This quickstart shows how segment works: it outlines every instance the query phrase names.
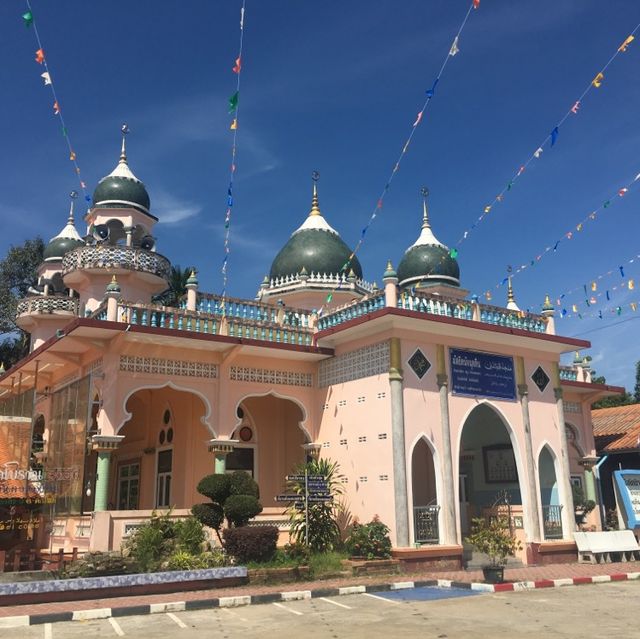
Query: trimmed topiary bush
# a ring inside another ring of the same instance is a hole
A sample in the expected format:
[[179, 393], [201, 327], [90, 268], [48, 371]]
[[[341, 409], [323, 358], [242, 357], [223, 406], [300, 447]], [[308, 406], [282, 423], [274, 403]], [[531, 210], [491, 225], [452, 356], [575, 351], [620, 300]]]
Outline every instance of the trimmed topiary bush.
[[214, 474], [204, 477], [198, 484], [197, 489], [199, 493], [210, 499], [212, 503], [206, 503], [198, 504], [192, 507], [192, 514], [203, 524], [214, 529], [221, 543], [220, 529], [223, 525], [225, 516], [230, 527], [236, 527], [245, 526], [249, 520], [259, 514], [262, 510], [262, 506], [258, 500], [259, 494], [259, 489], [257, 484], [249, 474], [241, 471], [237, 471], [229, 475]]
[[256, 562], [262, 562], [269, 561], [275, 554], [278, 537], [278, 529], [274, 526], [255, 527], [247, 526], [236, 528], [228, 528], [223, 531], [226, 551], [230, 555], [239, 563]]
[[254, 496], [245, 494], [232, 494], [226, 500], [224, 506], [224, 513], [231, 526], [239, 527], [246, 526], [250, 519], [254, 517], [262, 511], [262, 506]]

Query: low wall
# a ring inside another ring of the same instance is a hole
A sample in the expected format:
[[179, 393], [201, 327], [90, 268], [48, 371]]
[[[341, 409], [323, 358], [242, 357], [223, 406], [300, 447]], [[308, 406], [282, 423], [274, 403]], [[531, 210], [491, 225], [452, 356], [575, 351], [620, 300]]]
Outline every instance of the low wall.
[[560, 541], [537, 542], [539, 543], [534, 542], [526, 544], [527, 564], [545, 565], [561, 563], [573, 563], [578, 561], [577, 547], [576, 543], [572, 541]]
[[5, 583], [0, 585], [0, 606], [77, 600], [175, 592], [241, 585], [248, 582], [247, 568], [239, 566], [187, 571], [177, 571], [57, 580]]
[[392, 558], [400, 560], [403, 571], [410, 572], [414, 572], [426, 570], [443, 571], [461, 570], [463, 567], [463, 547], [456, 545], [451, 546], [437, 545], [431, 546], [424, 546], [420, 548], [400, 548], [392, 550]]

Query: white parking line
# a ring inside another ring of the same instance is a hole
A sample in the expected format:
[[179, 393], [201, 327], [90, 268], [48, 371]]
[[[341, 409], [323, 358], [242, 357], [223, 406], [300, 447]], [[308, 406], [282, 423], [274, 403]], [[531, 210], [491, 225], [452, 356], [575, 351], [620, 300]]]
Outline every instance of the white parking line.
[[174, 614], [170, 612], [168, 612], [165, 614], [181, 628], [186, 629], [187, 625], [180, 619]]
[[302, 617], [303, 613], [292, 609], [287, 607], [282, 604], [273, 601], [273, 605], [282, 609], [288, 612]]
[[115, 620], [114, 618], [110, 617], [109, 616], [108, 620], [115, 632], [118, 636], [123, 636], [126, 634], [125, 633], [120, 626]]
[[321, 600], [339, 607], [350, 610], [353, 608], [349, 606], [332, 600], [324, 597], [320, 597]]
[[361, 593], [365, 596], [379, 600], [383, 601], [387, 603], [397, 604], [401, 603], [400, 601], [389, 599], [376, 595], [369, 593]]
[[52, 627], [52, 623], [45, 623], [44, 626], [44, 639], [52, 639], [53, 637]]
[[235, 611], [228, 608], [220, 608], [219, 610], [222, 612], [226, 613], [228, 615], [233, 616], [239, 619], [243, 622], [245, 623], [249, 623], [249, 621], [245, 618], [241, 616]]

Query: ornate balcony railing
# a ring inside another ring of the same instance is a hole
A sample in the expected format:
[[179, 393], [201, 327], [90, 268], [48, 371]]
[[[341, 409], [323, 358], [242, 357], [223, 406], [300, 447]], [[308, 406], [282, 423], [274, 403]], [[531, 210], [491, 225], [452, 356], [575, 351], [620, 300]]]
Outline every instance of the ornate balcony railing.
[[[547, 328], [547, 319], [540, 315], [480, 304], [471, 301], [445, 297], [426, 293], [413, 293], [403, 292], [398, 296], [397, 307], [403, 309], [431, 315], [435, 315], [467, 320], [519, 329], [539, 333], [545, 333]], [[385, 307], [385, 296], [383, 291], [376, 295], [356, 303], [351, 303], [335, 310], [321, 318], [318, 322], [318, 329], [321, 330], [332, 327], [379, 309]]]
[[160, 254], [138, 248], [114, 245], [99, 244], [94, 246], [84, 246], [69, 252], [63, 257], [62, 265], [63, 275], [79, 269], [123, 269], [151, 273], [168, 281], [171, 273], [171, 265], [168, 259]]
[[376, 295], [355, 303], [350, 303], [337, 309], [322, 317], [318, 321], [318, 330], [324, 330], [362, 316], [385, 307], [385, 298], [383, 290]]
[[471, 302], [450, 298], [444, 298], [440, 296], [432, 296], [403, 293], [398, 299], [398, 308], [431, 314], [470, 320], [473, 319], [473, 310]]
[[566, 381], [577, 381], [578, 373], [576, 369], [572, 367], [568, 366], [559, 366], [559, 376], [561, 380]]
[[424, 544], [439, 544], [439, 534], [438, 515], [440, 508], [437, 504], [432, 504], [425, 506], [413, 507], [414, 515], [414, 539], [415, 543]]
[[78, 315], [78, 299], [65, 296], [46, 296], [35, 296], [24, 298], [17, 303], [16, 318], [23, 315], [40, 314], [61, 314]]
[[[229, 318], [245, 321], [253, 321], [292, 326], [298, 328], [308, 328], [313, 326], [314, 320], [314, 313], [308, 310], [291, 308], [284, 306], [276, 306], [235, 298], [225, 298], [224, 305], [221, 296], [209, 294], [200, 294], [198, 297], [197, 310], [202, 313], [206, 313], [218, 316], [224, 315]], [[182, 308], [186, 308], [186, 304], [183, 300]]]
[[[288, 316], [284, 311], [281, 316], [268, 314], [270, 319], [264, 320], [219, 313], [212, 313], [150, 305], [119, 302], [117, 310], [117, 321], [139, 326], [144, 326], [213, 335], [220, 335], [278, 343], [310, 346], [313, 340], [313, 329], [300, 323], [300, 317], [296, 317], [292, 310]], [[100, 320], [107, 320], [107, 309], [103, 305], [93, 313], [92, 318]], [[266, 309], [261, 316], [266, 317]]]

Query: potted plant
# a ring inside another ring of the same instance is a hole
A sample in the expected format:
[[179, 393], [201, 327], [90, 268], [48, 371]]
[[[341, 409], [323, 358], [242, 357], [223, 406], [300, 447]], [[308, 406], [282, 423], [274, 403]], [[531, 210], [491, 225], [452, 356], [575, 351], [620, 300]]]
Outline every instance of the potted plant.
[[586, 515], [594, 509], [596, 505], [595, 501], [585, 498], [583, 489], [580, 485], [572, 484], [572, 492], [573, 496], [575, 520], [578, 525], [586, 523], [585, 522]]
[[522, 547], [520, 541], [511, 535], [506, 517], [492, 517], [488, 519], [475, 517], [472, 521], [472, 532], [466, 539], [478, 552], [488, 555], [490, 563], [482, 568], [485, 583], [502, 583], [504, 579], [504, 569], [507, 557], [513, 554]]

